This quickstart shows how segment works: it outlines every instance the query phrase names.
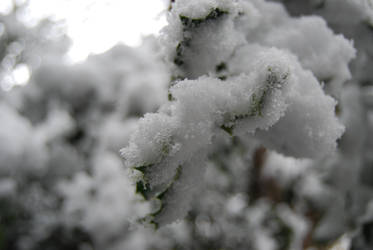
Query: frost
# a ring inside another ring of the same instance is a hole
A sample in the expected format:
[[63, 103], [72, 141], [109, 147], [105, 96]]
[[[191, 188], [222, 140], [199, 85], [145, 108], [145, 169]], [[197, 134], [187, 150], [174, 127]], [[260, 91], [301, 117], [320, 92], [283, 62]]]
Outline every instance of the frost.
[[[191, 192], [196, 189], [191, 179], [203, 175], [205, 162], [220, 130], [224, 130], [228, 135], [256, 139], [267, 147], [289, 156], [299, 157], [320, 158], [334, 152], [337, 140], [345, 130], [335, 115], [336, 100], [325, 94], [319, 81], [328, 78], [333, 89], [338, 89], [350, 76], [347, 64], [354, 57], [355, 52], [351, 44], [341, 36], [334, 35], [322, 19], [316, 17], [290, 18], [281, 5], [258, 0], [250, 2], [244, 1], [231, 2], [230, 1], [177, 1], [173, 4], [169, 18], [169, 25], [163, 31], [162, 41], [165, 55], [173, 69], [169, 92], [170, 103], [164, 105], [158, 113], [146, 115], [139, 123], [127, 147], [121, 150], [126, 167], [133, 169], [138, 193], [142, 194], [146, 200], [161, 200], [160, 205], [150, 217], [157, 225], [168, 223], [185, 215], [188, 208]], [[309, 35], [316, 32], [320, 34], [317, 38]], [[177, 145], [176, 151], [170, 149]]]
[[[195, 178], [201, 170], [216, 130], [226, 123], [231, 127], [237, 124], [253, 121], [252, 128], [247, 128], [247, 132], [253, 132], [258, 128], [266, 128], [276, 121], [266, 113], [277, 113], [283, 109], [283, 105], [272, 105], [271, 99], [272, 95], [282, 98], [282, 88], [287, 77], [282, 76], [275, 66], [269, 66], [265, 72], [256, 72], [248, 76], [244, 75], [233, 78], [230, 82], [207, 77], [202, 77], [196, 80], [187, 80], [180, 82], [170, 90], [175, 99], [170, 108], [172, 112], [170, 116], [161, 113], [148, 115], [141, 119], [136, 130], [130, 140], [129, 146], [121, 151], [127, 167], [140, 171], [142, 175], [137, 182], [137, 191], [143, 194], [145, 198], [149, 200], [153, 198], [164, 200], [160, 209], [163, 213], [155, 212], [154, 216], [162, 218], [162, 219], [156, 219], [156, 223], [165, 219], [172, 222], [174, 212], [166, 214], [163, 219], [161, 215], [165, 214], [163, 206], [178, 206], [178, 210], [186, 211], [187, 201], [192, 198], [186, 198], [186, 194], [183, 195], [183, 202], [177, 200], [177, 196], [180, 189], [193, 193], [192, 190], [197, 190]], [[173, 144], [179, 144], [177, 153], [170, 150]], [[282, 77], [281, 82], [276, 77]], [[238, 129], [243, 130], [242, 126]]]
[[[336, 101], [323, 93], [317, 82], [309, 72], [305, 72], [299, 76], [299, 83], [294, 89], [289, 101], [291, 103], [288, 107], [286, 115], [266, 133], [259, 132], [258, 135], [268, 146], [281, 152], [287, 155], [292, 155], [296, 157], [319, 157], [334, 151], [336, 147], [336, 140], [341, 136], [344, 131], [344, 127], [333, 114], [335, 109]], [[277, 135], [283, 135], [280, 137]]]

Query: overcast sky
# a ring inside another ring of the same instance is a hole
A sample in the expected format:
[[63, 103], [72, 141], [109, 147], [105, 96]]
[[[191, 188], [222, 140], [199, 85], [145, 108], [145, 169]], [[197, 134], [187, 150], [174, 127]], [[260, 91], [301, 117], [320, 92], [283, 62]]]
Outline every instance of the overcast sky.
[[[129, 45], [135, 46], [139, 44], [142, 35], [155, 34], [166, 24], [164, 12], [166, 0], [30, 0], [30, 9], [29, 18], [38, 18], [48, 16], [52, 16], [57, 20], [64, 19], [66, 22], [68, 35], [73, 39], [73, 45], [69, 53], [73, 60], [82, 60], [90, 53], [100, 53], [110, 48], [119, 41], [121, 41]], [[6, 12], [11, 0], [0, 0], [0, 12]]]

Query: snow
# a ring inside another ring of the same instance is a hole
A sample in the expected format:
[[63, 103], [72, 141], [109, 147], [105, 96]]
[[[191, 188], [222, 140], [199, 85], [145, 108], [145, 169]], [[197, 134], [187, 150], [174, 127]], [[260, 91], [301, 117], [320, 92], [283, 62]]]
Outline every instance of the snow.
[[[198, 249], [207, 248], [269, 250], [287, 247], [292, 250], [310, 247], [316, 242], [334, 242], [333, 248], [368, 243], [361, 231], [372, 218], [370, 135], [372, 131], [371, 84], [360, 79], [369, 79], [370, 73], [351, 75], [348, 64], [357, 55], [358, 65], [370, 62], [367, 35], [352, 42], [328, 27], [331, 19], [314, 16], [293, 17], [288, 14], [282, 4], [261, 0], [176, 0], [168, 13], [169, 24], [158, 38], [147, 37], [138, 49], [119, 44], [103, 54], [89, 56], [86, 61], [76, 64], [67, 64], [58, 57], [46, 57], [37, 68], [29, 67], [33, 74], [25, 87], [16, 87], [8, 93], [0, 93], [0, 197], [4, 205], [7, 224], [13, 213], [24, 213], [29, 216], [26, 223], [18, 216], [5, 227], [13, 233], [20, 224], [25, 232], [17, 237], [19, 247], [35, 249], [55, 238], [56, 231], [63, 242], [66, 236], [81, 248], [113, 249]], [[314, 13], [333, 13], [329, 8], [346, 11], [353, 6], [352, 13], [363, 13], [362, 7], [347, 0], [338, 2], [331, 0]], [[348, 30], [368, 24], [360, 22], [367, 19], [366, 14], [353, 18]], [[352, 228], [356, 231], [336, 240]]]
[[[194, 161], [195, 155], [202, 159], [206, 159], [217, 130], [223, 128], [232, 131], [233, 135], [241, 137], [253, 137], [267, 147], [289, 156], [297, 157], [320, 158], [333, 153], [336, 148], [336, 141], [344, 133], [344, 127], [335, 116], [336, 100], [325, 94], [318, 79], [331, 76], [339, 87], [350, 77], [347, 65], [356, 53], [350, 42], [339, 35], [334, 35], [322, 19], [316, 17], [302, 18], [291, 18], [279, 4], [262, 1], [255, 1], [250, 4], [244, 1], [233, 2], [205, 0], [207, 1], [178, 1], [173, 5], [169, 19], [170, 25], [163, 30], [162, 39], [165, 53], [176, 77], [182, 79], [172, 82], [169, 92], [174, 101], [165, 105], [159, 113], [145, 115], [130, 140], [129, 146], [121, 150], [128, 168], [146, 168], [135, 178], [146, 185], [145, 192], [150, 192], [150, 197], [157, 198], [159, 193], [165, 192], [179, 183], [175, 178], [180, 168], [182, 177], [196, 171], [192, 168], [183, 166]], [[176, 203], [177, 194], [172, 191], [173, 198], [166, 198], [167, 207], [174, 203], [176, 207], [168, 219], [157, 213], [154, 219], [171, 221], [178, 209], [185, 215], [184, 202]], [[242, 25], [242, 15], [250, 16], [252, 12], [260, 20], [255, 27]], [[320, 36], [304, 38], [304, 34], [311, 34], [319, 30]], [[170, 144], [177, 145], [178, 151], [170, 153]], [[266, 10], [274, 15], [265, 15]], [[191, 189], [188, 185], [183, 189]]]

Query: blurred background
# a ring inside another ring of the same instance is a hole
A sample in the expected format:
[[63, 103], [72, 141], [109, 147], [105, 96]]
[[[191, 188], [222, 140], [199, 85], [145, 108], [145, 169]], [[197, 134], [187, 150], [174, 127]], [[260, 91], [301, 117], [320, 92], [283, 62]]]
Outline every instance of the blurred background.
[[[104, 52], [120, 42], [130, 46], [139, 46], [143, 36], [159, 33], [160, 29], [166, 24], [166, 10], [167, 0], [156, 0], [152, 1], [142, 0], [135, 1], [127, 0], [106, 0], [102, 1], [88, 0], [77, 1], [69, 0], [53, 0], [49, 1], [37, 0], [1, 0], [0, 5], [0, 15], [4, 23], [0, 26], [0, 35], [2, 40], [2, 47], [7, 46], [8, 57], [3, 56], [4, 61], [22, 61], [27, 59], [19, 57], [27, 57], [32, 65], [39, 63], [41, 54], [38, 50], [44, 45], [51, 47], [49, 53], [59, 53], [64, 56], [64, 60], [71, 63], [85, 60], [90, 53], [98, 54]], [[24, 84], [29, 78], [30, 70], [27, 64], [13, 65], [9, 62], [2, 62], [2, 71], [8, 71], [13, 79], [7, 79], [0, 84], [6, 91], [13, 84]], [[17, 54], [22, 52], [22, 56]], [[30, 58], [32, 53], [34, 58]]]

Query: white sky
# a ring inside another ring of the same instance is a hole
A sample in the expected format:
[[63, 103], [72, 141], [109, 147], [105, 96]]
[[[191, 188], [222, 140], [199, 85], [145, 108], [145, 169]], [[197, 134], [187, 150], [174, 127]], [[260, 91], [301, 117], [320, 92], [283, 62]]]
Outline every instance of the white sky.
[[[164, 12], [167, 0], [30, 0], [30, 18], [37, 18], [51, 16], [57, 20], [65, 19], [67, 27], [67, 32], [73, 43], [69, 55], [73, 61], [78, 61], [82, 60], [90, 53], [100, 53], [110, 48], [118, 42], [121, 41], [128, 45], [135, 46], [139, 44], [142, 35], [156, 34], [166, 24]], [[6, 12], [11, 0], [0, 0], [0, 12]]]

